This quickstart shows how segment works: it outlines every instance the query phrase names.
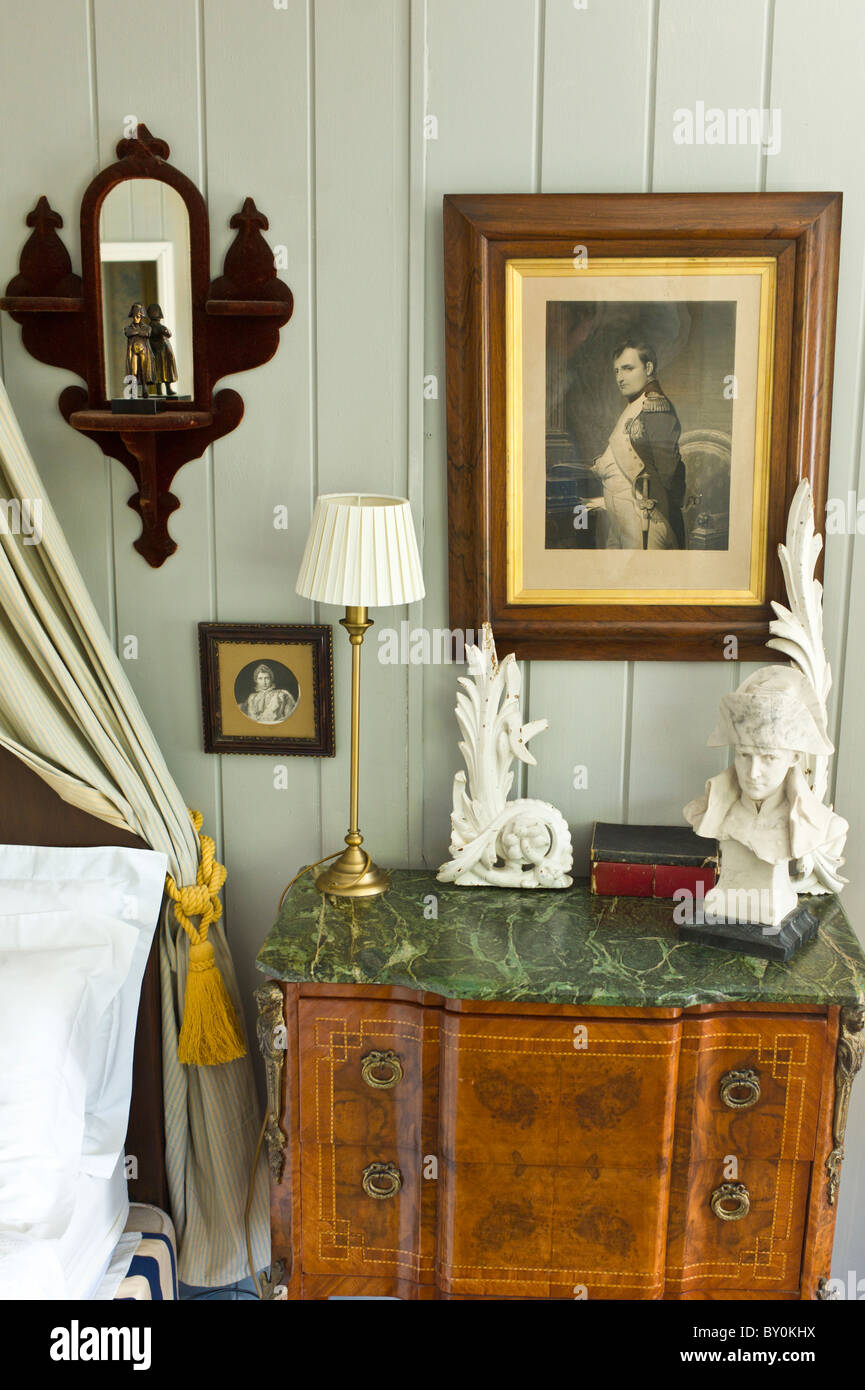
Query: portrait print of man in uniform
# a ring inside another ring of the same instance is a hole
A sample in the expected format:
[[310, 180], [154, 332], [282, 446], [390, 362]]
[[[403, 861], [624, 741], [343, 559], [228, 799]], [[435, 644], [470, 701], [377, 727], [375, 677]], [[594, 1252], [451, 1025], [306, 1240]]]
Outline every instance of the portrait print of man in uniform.
[[547, 303], [546, 548], [663, 551], [728, 549], [729, 517], [735, 387], [736, 304], [729, 301], [648, 301], [578, 300]]
[[592, 470], [603, 482], [603, 503], [608, 515], [606, 547], [624, 549], [682, 549], [686, 545], [681, 506], [685, 495], [685, 470], [678, 446], [681, 429], [676, 411], [655, 377], [657, 352], [649, 343], [628, 339], [615, 347], [611, 359], [617, 387], [626, 403], [610, 435], [605, 451], [592, 463]]

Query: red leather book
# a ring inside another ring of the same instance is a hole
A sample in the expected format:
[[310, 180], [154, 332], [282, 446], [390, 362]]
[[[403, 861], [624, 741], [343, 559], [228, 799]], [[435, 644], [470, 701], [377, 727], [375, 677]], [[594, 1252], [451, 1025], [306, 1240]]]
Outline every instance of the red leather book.
[[595, 822], [590, 852], [592, 892], [600, 895], [671, 898], [678, 889], [685, 889], [696, 895], [698, 883], [705, 891], [715, 883], [718, 866], [718, 842], [697, 836], [689, 827], [630, 825]]

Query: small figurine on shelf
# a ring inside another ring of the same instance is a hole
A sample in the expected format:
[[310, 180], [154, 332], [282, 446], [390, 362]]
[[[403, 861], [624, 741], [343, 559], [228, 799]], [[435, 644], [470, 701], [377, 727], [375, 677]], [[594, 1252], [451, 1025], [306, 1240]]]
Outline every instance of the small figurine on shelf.
[[176, 395], [171, 385], [178, 380], [174, 351], [167, 340], [172, 336], [171, 331], [163, 322], [163, 312], [159, 304], [155, 303], [148, 306], [147, 315], [150, 322], [150, 348], [154, 365], [154, 370], [152, 379], [156, 386], [156, 394], [161, 396], [163, 384], [168, 397]]
[[151, 330], [150, 325], [144, 313], [144, 305], [136, 302], [130, 307], [129, 320], [123, 328], [127, 340], [126, 361], [126, 384], [133, 387], [135, 397], [146, 397], [148, 385], [154, 380], [154, 361], [151, 346]]

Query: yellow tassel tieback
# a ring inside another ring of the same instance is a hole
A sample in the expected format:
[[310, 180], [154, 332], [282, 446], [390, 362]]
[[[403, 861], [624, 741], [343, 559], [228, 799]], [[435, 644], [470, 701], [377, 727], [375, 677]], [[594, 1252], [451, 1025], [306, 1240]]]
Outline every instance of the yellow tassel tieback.
[[[182, 1024], [178, 1041], [178, 1058], [183, 1064], [218, 1065], [245, 1056], [246, 1050], [237, 1016], [216, 963], [213, 947], [207, 939], [209, 926], [222, 916], [222, 905], [218, 895], [227, 878], [226, 868], [215, 860], [215, 844], [211, 837], [201, 833], [203, 818], [200, 812], [190, 811], [192, 822], [199, 837], [201, 852], [196, 884], [179, 888], [170, 874], [166, 878], [166, 892], [173, 902], [176, 919], [190, 940], [189, 963]], [[190, 921], [191, 917], [200, 917], [198, 928]]]

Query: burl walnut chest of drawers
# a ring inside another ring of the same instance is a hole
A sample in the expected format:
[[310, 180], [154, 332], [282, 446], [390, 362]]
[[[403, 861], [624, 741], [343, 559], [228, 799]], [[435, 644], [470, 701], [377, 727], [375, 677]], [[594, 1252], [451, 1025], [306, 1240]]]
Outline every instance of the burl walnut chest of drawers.
[[820, 935], [786, 966], [678, 942], [670, 901], [592, 897], [583, 884], [564, 894], [445, 887], [426, 871], [395, 872], [390, 893], [376, 901], [323, 899], [309, 880], [294, 885], [257, 962], [269, 979], [258, 991], [259, 1037], [268, 1077], [267, 1148], [272, 1180], [273, 1286], [293, 1300], [369, 1293], [412, 1299], [812, 1299], [826, 1296], [849, 1092], [864, 1051], [865, 958], [836, 898], [814, 899]]

